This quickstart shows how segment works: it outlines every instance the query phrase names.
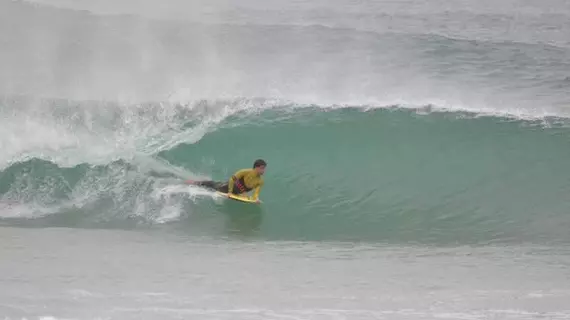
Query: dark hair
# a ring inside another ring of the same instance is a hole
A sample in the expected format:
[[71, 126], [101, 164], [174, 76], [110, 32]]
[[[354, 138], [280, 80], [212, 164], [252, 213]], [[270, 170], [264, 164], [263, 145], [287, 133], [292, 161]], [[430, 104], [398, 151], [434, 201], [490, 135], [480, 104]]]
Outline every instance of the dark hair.
[[261, 159], [259, 159], [255, 161], [253, 165], [253, 168], [262, 167], [260, 166], [265, 166], [267, 165], [265, 161]]

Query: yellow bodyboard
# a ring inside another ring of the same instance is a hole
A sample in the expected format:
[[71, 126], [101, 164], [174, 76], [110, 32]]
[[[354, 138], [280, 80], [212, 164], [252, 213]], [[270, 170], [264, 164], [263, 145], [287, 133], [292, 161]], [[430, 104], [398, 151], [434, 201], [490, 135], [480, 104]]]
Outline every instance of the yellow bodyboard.
[[[248, 203], [257, 203], [256, 200], [250, 198], [246, 196], [242, 196], [233, 194], [229, 194], [229, 198], [238, 201]], [[228, 197], [228, 194], [217, 191], [217, 193], [224, 196], [224, 197]]]

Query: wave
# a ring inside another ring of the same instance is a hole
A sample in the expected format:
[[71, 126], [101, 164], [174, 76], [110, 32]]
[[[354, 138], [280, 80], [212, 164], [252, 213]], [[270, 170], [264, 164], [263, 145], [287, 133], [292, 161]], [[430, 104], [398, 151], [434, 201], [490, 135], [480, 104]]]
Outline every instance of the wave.
[[418, 105], [396, 101], [382, 105], [346, 105], [342, 104], [318, 105], [307, 102], [299, 103], [277, 99], [201, 100], [184, 104], [182, 96], [171, 96], [171, 101], [159, 103], [133, 104], [99, 101], [76, 101], [60, 99], [40, 99], [21, 96], [4, 97], [0, 102], [0, 114], [2, 118], [3, 154], [0, 160], [0, 168], [33, 158], [45, 159], [63, 166], [71, 166], [82, 163], [103, 164], [119, 159], [129, 160], [137, 156], [150, 156], [172, 148], [181, 143], [196, 143], [209, 132], [228, 125], [235, 126], [260, 113], [270, 111], [280, 112], [275, 119], [258, 119], [264, 122], [271, 122], [293, 116], [297, 113], [311, 113], [315, 109], [325, 111], [329, 110], [352, 109], [365, 112], [376, 109], [410, 110], [419, 114], [448, 113], [458, 117], [499, 117], [505, 120], [525, 120], [529, 123], [538, 123], [545, 126], [567, 126], [568, 119], [555, 114], [532, 114], [519, 109], [510, 110], [430, 104]]
[[[526, 241], [535, 242], [567, 242], [569, 203], [564, 200], [570, 186], [567, 168], [569, 131], [565, 119], [519, 120], [459, 112], [437, 112], [438, 108], [356, 107], [285, 104], [264, 100], [239, 100], [220, 102], [202, 101], [187, 105], [166, 106], [162, 104], [132, 107], [97, 104], [76, 104], [61, 101], [31, 107], [8, 118], [10, 108], [3, 108], [5, 124], [24, 131], [5, 131], [2, 136], [4, 155], [0, 184], [2, 222], [9, 225], [126, 228], [165, 224], [195, 234], [215, 235], [221, 222], [213, 217], [228, 217], [233, 228], [250, 230], [263, 238], [282, 239], [388, 241], [429, 243]], [[262, 192], [264, 205], [256, 209], [228, 203], [210, 192], [186, 186], [181, 181], [187, 178], [224, 179], [235, 170], [250, 166], [253, 159], [262, 157], [268, 161], [267, 186]]]

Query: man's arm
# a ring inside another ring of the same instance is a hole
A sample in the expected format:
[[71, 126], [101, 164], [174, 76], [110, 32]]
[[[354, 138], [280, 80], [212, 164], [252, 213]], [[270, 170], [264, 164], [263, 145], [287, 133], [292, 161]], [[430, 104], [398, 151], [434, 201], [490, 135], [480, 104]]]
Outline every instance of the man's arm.
[[235, 181], [243, 177], [248, 171], [248, 169], [244, 169], [237, 171], [235, 174], [230, 177], [228, 185], [228, 194], [232, 194], [235, 182]]
[[260, 191], [264, 184], [264, 182], [262, 179], [260, 183], [255, 189], [255, 190], [253, 198], [255, 200], [259, 200], [259, 195]]
[[259, 185], [259, 186], [255, 188], [255, 191], [253, 196], [253, 200], [257, 200], [259, 199], [259, 195], [262, 185]]

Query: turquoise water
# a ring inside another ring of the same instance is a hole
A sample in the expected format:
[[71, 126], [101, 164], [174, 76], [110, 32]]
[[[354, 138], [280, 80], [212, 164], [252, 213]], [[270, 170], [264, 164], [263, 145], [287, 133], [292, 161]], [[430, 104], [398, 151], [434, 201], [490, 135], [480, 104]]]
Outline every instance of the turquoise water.
[[[551, 244], [568, 242], [569, 202], [564, 199], [570, 187], [570, 179], [565, 166], [570, 155], [569, 140], [570, 131], [562, 124], [555, 125], [493, 117], [477, 117], [463, 113], [422, 113], [399, 109], [324, 108], [308, 107], [292, 111], [291, 107], [278, 107], [260, 113], [230, 116], [219, 122], [214, 129], [194, 143], [181, 143], [152, 155], [119, 160], [103, 165], [82, 164], [70, 168], [60, 167], [52, 162], [35, 159], [12, 165], [3, 171], [0, 182], [5, 199], [20, 204], [33, 204], [32, 216], [38, 214], [37, 206], [46, 205], [57, 210], [35, 222], [12, 217], [5, 222], [52, 226], [113, 224], [150, 226], [163, 218], [163, 206], [169, 206], [177, 213], [168, 224], [175, 228], [210, 228], [210, 222], [201, 220], [213, 213], [244, 216], [246, 232], [267, 240], [345, 240], [396, 243], [420, 243], [459, 244], [507, 242]], [[234, 203], [220, 203], [207, 192], [203, 194], [182, 184], [182, 179], [200, 176], [224, 181], [234, 170], [249, 166], [256, 158], [263, 158], [269, 163], [260, 208]], [[82, 203], [69, 205], [91, 191], [96, 193]], [[198, 130], [191, 124], [181, 123], [187, 131]], [[178, 188], [176, 192], [160, 191], [164, 187]], [[129, 222], [135, 216], [136, 223]]]
[[[93, 1], [0, 1], [0, 319], [233, 319], [569, 319], [570, 277], [570, 172], [570, 8], [567, 0], [393, 1], [159, 1], [103, 0]], [[232, 202], [209, 191], [183, 184], [184, 179], [225, 179], [236, 170], [250, 167], [257, 157], [268, 162], [261, 206]]]

